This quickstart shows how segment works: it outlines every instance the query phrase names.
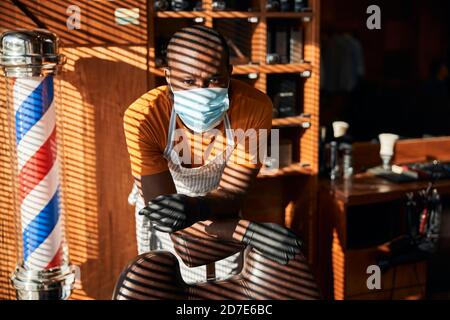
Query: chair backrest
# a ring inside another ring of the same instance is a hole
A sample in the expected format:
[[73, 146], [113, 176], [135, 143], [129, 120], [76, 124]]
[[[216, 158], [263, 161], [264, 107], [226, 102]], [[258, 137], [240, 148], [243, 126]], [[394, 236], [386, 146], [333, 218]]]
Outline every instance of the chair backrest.
[[181, 277], [178, 260], [173, 254], [166, 251], [154, 251], [140, 255], [136, 258], [123, 270], [114, 290], [113, 299], [122, 300], [169, 299], [233, 299], [237, 300], [252, 299], [286, 299], [309, 300], [322, 298], [311, 271], [303, 255], [299, 254], [286, 265], [281, 265], [266, 258], [253, 249], [248, 248], [245, 252], [243, 270], [239, 273], [226, 280], [204, 282], [191, 285], [186, 284]]

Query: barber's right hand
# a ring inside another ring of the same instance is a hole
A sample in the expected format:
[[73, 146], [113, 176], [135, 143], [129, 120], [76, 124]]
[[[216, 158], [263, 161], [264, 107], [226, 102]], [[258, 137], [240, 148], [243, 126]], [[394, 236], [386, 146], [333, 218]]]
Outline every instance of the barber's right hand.
[[292, 232], [288, 229], [275, 223], [260, 223], [250, 222], [243, 236], [242, 242], [252, 247], [261, 252], [262, 255], [270, 259], [283, 265], [288, 264], [289, 260], [294, 258], [296, 254], [300, 253], [300, 248], [302, 245], [302, 241]]

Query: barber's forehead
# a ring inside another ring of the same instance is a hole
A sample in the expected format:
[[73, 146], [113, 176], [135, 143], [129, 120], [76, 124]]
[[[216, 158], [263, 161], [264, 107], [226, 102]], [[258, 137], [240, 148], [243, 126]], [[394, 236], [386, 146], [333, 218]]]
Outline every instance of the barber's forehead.
[[223, 69], [225, 65], [224, 60], [221, 56], [208, 51], [201, 52], [194, 50], [184, 49], [176, 52], [172, 52], [169, 56], [169, 65], [172, 69], [179, 70], [179, 69], [186, 70], [190, 70], [193, 72], [205, 71], [210, 72], [216, 72], [219, 70]]
[[170, 42], [168, 50], [168, 58], [170, 63], [176, 62], [176, 63], [202, 67], [202, 65], [208, 65], [218, 67], [224, 63], [224, 49], [223, 45], [218, 37], [202, 30], [192, 29], [189, 29], [176, 33], [173, 37]]

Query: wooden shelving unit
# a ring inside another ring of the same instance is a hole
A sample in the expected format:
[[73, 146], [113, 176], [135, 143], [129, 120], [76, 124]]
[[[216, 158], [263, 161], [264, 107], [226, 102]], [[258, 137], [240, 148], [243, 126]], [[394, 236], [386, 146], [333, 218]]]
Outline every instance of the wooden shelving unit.
[[[273, 128], [293, 131], [289, 133], [294, 151], [292, 164], [279, 170], [259, 174], [253, 195], [249, 195], [249, 203], [243, 211], [251, 218], [258, 219], [257, 215], [268, 216], [274, 221], [283, 221], [295, 231], [300, 232], [307, 245], [305, 251], [311, 263], [315, 263], [314, 248], [316, 233], [315, 217], [318, 164], [319, 108], [320, 42], [320, 0], [308, 0], [308, 6], [312, 11], [302, 12], [266, 12], [266, 0], [251, 0], [251, 11], [212, 11], [212, 0], [202, 0], [203, 11], [181, 12], [165, 11], [155, 13], [152, 0], [148, 8], [148, 30], [149, 48], [148, 52], [149, 86], [153, 87], [162, 82], [163, 72], [155, 63], [158, 32], [169, 33], [188, 24], [202, 24], [214, 28], [218, 23], [238, 21], [246, 25], [241, 34], [248, 32], [249, 43], [248, 64], [240, 64], [234, 65], [233, 75], [243, 77], [249, 74], [249, 82], [263, 92], [268, 93], [268, 78], [273, 74], [298, 74], [304, 79], [299, 85], [301, 115], [285, 118], [273, 118]], [[283, 64], [266, 64], [268, 23], [273, 19], [289, 19], [289, 23], [298, 24], [304, 31], [303, 63]], [[274, 188], [286, 188], [294, 190], [296, 187], [291, 188], [292, 179], [297, 179], [301, 187], [287, 197], [279, 193], [283, 199], [264, 200], [260, 198], [261, 192], [272, 193]], [[263, 187], [265, 181], [280, 180]], [[164, 34], [167, 38], [171, 34]], [[287, 209], [285, 202], [289, 204]]]
[[[318, 167], [318, 152], [317, 148], [318, 134], [319, 98], [319, 70], [320, 66], [319, 31], [319, 0], [309, 0], [311, 11], [303, 12], [266, 12], [266, 0], [251, 0], [252, 11], [212, 11], [212, 0], [203, 0], [203, 10], [182, 12], [168, 11], [155, 11], [151, 0], [148, 9], [149, 55], [148, 59], [149, 67], [149, 87], [155, 86], [158, 77], [163, 77], [163, 71], [155, 65], [156, 52], [155, 50], [158, 34], [154, 34], [160, 19], [181, 20], [191, 19], [192, 24], [199, 23], [213, 27], [217, 19], [241, 19], [245, 22], [255, 18], [257, 22], [249, 22], [252, 26], [252, 31], [250, 45], [251, 49], [250, 64], [234, 65], [233, 75], [241, 75], [252, 74], [257, 77], [253, 82], [255, 87], [262, 91], [267, 93], [267, 76], [273, 74], [301, 74], [306, 80], [299, 89], [303, 91], [302, 112], [312, 115], [307, 119], [296, 117], [274, 119], [273, 125], [278, 127], [298, 125], [306, 130], [297, 137], [300, 150], [299, 159], [293, 159], [293, 163], [299, 162], [309, 164], [313, 172], [317, 173]], [[267, 31], [268, 19], [297, 19], [299, 24], [304, 28], [304, 63], [286, 64], [266, 64]], [[193, 22], [199, 18], [201, 22]]]

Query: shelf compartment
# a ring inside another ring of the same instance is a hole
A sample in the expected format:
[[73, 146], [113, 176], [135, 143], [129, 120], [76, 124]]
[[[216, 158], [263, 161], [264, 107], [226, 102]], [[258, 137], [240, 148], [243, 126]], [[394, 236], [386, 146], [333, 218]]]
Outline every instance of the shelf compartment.
[[230, 53], [230, 63], [238, 66], [261, 62], [253, 60], [254, 54], [253, 50], [257, 50], [252, 46], [252, 41], [256, 28], [257, 24], [250, 22], [246, 19], [232, 18], [234, 19], [213, 19], [213, 27], [222, 34], [227, 41]]
[[299, 73], [271, 73], [267, 75], [267, 94], [271, 99], [273, 103], [273, 118], [278, 118], [295, 117], [307, 112], [304, 111], [303, 104], [304, 87], [305, 79], [301, 77]]

